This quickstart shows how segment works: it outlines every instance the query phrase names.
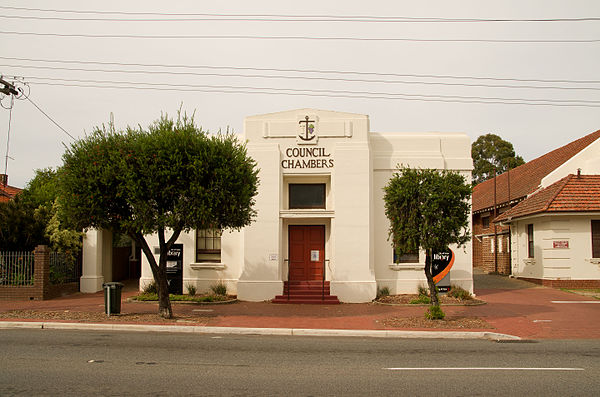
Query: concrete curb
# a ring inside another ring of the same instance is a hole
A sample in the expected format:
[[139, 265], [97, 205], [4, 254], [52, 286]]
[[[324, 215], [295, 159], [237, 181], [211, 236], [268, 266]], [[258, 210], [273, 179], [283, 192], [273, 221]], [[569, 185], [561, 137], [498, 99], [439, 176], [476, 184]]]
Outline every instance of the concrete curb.
[[394, 338], [417, 339], [473, 339], [496, 340], [520, 340], [520, 337], [506, 334], [482, 331], [410, 331], [388, 330], [357, 330], [335, 329], [308, 329], [286, 328], [255, 328], [233, 327], [188, 326], [166, 325], [116, 324], [96, 323], [90, 324], [84, 323], [38, 322], [16, 322], [1, 321], [0, 329], [24, 328], [29, 329], [60, 329], [112, 331], [161, 332], [214, 334], [241, 335], [269, 335], [292, 336], [324, 336]]

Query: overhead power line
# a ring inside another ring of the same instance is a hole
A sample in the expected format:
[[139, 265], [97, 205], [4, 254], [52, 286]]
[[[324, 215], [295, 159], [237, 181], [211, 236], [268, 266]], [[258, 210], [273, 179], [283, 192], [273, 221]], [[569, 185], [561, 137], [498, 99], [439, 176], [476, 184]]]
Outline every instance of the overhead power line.
[[581, 90], [600, 91], [600, 87], [574, 87], [552, 86], [518, 85], [496, 84], [472, 83], [443, 82], [439, 81], [423, 81], [370, 79], [330, 77], [259, 74], [224, 73], [210, 72], [192, 72], [170, 71], [130, 70], [121, 69], [117, 70], [107, 69], [76, 68], [70, 67], [23, 65], [16, 65], [0, 64], [0, 66], [7, 67], [14, 67], [24, 69], [31, 69], [54, 70], [87, 72], [119, 74], [141, 74], [179, 76], [206, 76], [225, 77], [248, 78], [298, 80], [325, 81], [362, 83], [377, 83], [394, 84], [417, 85], [453, 86], [466, 87], [504, 88], [521, 89], [544, 89], [567, 90]]
[[[199, 85], [195, 87], [188, 85], [167, 85], [159, 83], [142, 83], [138, 85], [105, 85], [91, 84], [39, 82], [37, 84], [68, 87], [100, 88], [121, 89], [152, 90], [184, 92], [207, 92], [230, 93], [263, 94], [274, 94], [317, 97], [350, 98], [373, 99], [396, 99], [413, 101], [466, 103], [501, 104], [513, 104], [543, 106], [570, 107], [600, 107], [600, 101], [596, 101], [562, 100], [527, 99], [523, 98], [497, 98], [452, 96], [432, 95], [418, 95], [352, 91], [332, 90], [285, 89], [279, 88], [233, 86], [221, 86]], [[110, 84], [138, 84], [127, 82], [115, 82]]]
[[67, 131], [61, 126], [51, 117], [34, 102], [33, 102], [29, 96], [25, 98], [36, 108], [54, 124], [62, 131], [67, 135], [74, 140], [76, 140], [76, 138]]
[[45, 59], [41, 59], [10, 57], [0, 56], [0, 59], [25, 61], [32, 62], [77, 64], [94, 65], [121, 66], [128, 66], [158, 68], [212, 69], [238, 70], [251, 71], [280, 72], [303, 73], [355, 75], [366, 76], [399, 77], [433, 78], [438, 79], [455, 79], [505, 81], [525, 82], [556, 83], [593, 84], [600, 83], [600, 80], [583, 80], [561, 79], [537, 79], [511, 78], [487, 76], [446, 75], [426, 74], [416, 74], [402, 73], [358, 71], [336, 70], [305, 69], [273, 68], [231, 66], [205, 65], [163, 64], [132, 63], [118, 62], [94, 61]]
[[[17, 15], [0, 15], [4, 19], [29, 20], [70, 21], [103, 22], [206, 22], [210, 21], [227, 22], [327, 22], [350, 23], [467, 23], [525, 22], [529, 23], [542, 22], [598, 22], [600, 18], [589, 17], [585, 18], [526, 19], [467, 19], [396, 17], [367, 17], [332, 16], [272, 15], [222, 14], [158, 14], [155, 18], [98, 17], [72, 17]], [[110, 13], [113, 15], [122, 13]]]
[[[547, 18], [526, 18], [520, 19], [486, 18], [451, 18], [429, 17], [394, 16], [353, 15], [309, 14], [241, 14], [219, 13], [178, 13], [111, 11], [89, 10], [48, 9], [40, 8], [5, 6], [0, 6], [0, 9], [23, 11], [45, 12], [81, 15], [110, 15], [168, 17], [201, 18], [230, 18], [234, 20], [246, 19], [251, 20], [263, 20], [267, 19], [279, 21], [301, 21], [346, 22], [415, 22], [436, 23], [440, 22], [463, 23], [502, 22], [578, 22], [599, 21], [600, 17]], [[7, 16], [18, 18], [20, 16]], [[130, 21], [138, 21], [138, 19]]]
[[83, 38], [144, 39], [195, 39], [199, 40], [204, 39], [227, 40], [295, 40], [328, 41], [399, 42], [444, 42], [467, 43], [503, 43], [526, 44], [556, 44], [560, 43], [564, 44], [568, 43], [573, 44], [590, 44], [600, 42], [600, 39], [476, 39], [444, 38], [427, 38], [385, 37], [317, 36], [276, 36], [254, 35], [149, 35], [127, 34], [93, 34], [71, 33], [32, 32], [10, 31], [0, 31], [0, 34], [13, 35]]

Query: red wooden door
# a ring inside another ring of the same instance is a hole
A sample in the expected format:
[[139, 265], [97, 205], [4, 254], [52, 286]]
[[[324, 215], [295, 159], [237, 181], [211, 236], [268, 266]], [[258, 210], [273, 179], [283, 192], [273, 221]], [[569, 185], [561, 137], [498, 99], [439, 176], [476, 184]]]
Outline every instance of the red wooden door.
[[325, 225], [291, 225], [289, 228], [289, 277], [290, 281], [311, 281], [323, 279], [323, 268], [325, 257]]

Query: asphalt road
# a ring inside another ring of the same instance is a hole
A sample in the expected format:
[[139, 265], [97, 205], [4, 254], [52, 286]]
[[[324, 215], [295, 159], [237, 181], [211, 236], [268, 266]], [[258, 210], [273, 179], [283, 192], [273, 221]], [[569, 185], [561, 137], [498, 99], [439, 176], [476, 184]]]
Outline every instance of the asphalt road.
[[354, 338], [243, 336], [216, 336], [208, 335], [14, 329], [0, 331], [0, 395], [274, 395], [324, 395], [475, 396], [600, 395], [600, 342], [593, 340], [561, 341], [543, 341], [531, 343], [503, 343], [474, 340], [418, 340]]

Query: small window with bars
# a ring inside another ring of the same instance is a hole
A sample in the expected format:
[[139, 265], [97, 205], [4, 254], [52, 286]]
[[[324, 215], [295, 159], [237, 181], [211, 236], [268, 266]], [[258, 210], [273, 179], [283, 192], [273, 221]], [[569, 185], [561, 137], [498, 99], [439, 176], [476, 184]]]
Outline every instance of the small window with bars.
[[595, 258], [600, 258], [600, 220], [592, 220], [591, 223], [592, 245], [592, 257]]
[[196, 262], [221, 262], [221, 240], [222, 232], [217, 229], [202, 229], [196, 231]]
[[533, 224], [529, 224], [527, 225], [528, 251], [528, 258], [534, 258], [534, 229]]

